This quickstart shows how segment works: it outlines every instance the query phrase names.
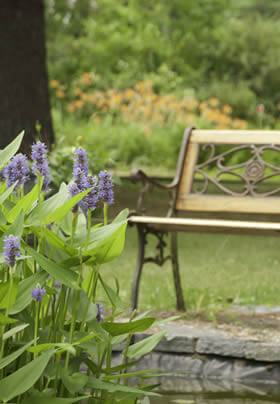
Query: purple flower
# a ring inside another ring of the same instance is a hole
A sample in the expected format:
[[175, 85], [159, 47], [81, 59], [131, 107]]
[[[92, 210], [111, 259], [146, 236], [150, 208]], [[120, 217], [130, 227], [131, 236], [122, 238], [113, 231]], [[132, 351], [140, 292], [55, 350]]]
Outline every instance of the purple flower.
[[48, 150], [46, 144], [39, 141], [38, 142], [32, 145], [32, 151], [31, 155], [33, 162], [32, 166], [32, 170], [33, 174], [37, 176], [38, 174], [43, 177], [43, 184], [45, 191], [48, 191], [51, 178], [48, 161], [47, 154]]
[[92, 209], [96, 208], [99, 199], [98, 184], [98, 180], [96, 176], [88, 176], [87, 179], [87, 188], [92, 188], [90, 192], [88, 193], [84, 199], [87, 209]]
[[17, 186], [22, 185], [29, 179], [29, 173], [28, 160], [26, 156], [26, 155], [20, 153], [16, 155], [15, 155], [9, 163], [3, 170], [3, 174], [6, 180], [9, 187], [17, 181], [18, 182]]
[[[72, 197], [76, 196], [77, 195], [81, 192], [82, 192], [82, 188], [81, 190], [78, 185], [74, 182], [70, 184], [69, 183], [68, 190], [69, 192]], [[80, 206], [82, 207], [83, 202], [81, 201], [73, 207], [72, 210], [75, 214], [78, 210], [79, 205]]]
[[46, 289], [44, 288], [39, 287], [41, 286], [37, 286], [36, 288], [32, 290], [32, 297], [35, 301], [40, 302], [41, 302], [43, 298], [46, 293]]
[[82, 148], [77, 148], [74, 152], [74, 157], [73, 176], [74, 180], [76, 181], [76, 179], [81, 175], [81, 171], [83, 173], [86, 178], [88, 174], [88, 157], [86, 151]]
[[102, 322], [104, 319], [104, 308], [102, 304], [96, 303], [97, 308], [97, 312], [96, 319], [98, 322]]
[[54, 287], [58, 290], [60, 290], [62, 286], [62, 283], [60, 281], [56, 280], [54, 282]]
[[16, 257], [20, 257], [20, 242], [19, 237], [13, 235], [9, 235], [4, 237], [4, 251], [3, 253], [6, 264], [12, 267], [14, 266], [16, 261]]
[[112, 205], [114, 202], [114, 196], [112, 179], [112, 175], [106, 171], [101, 171], [99, 174], [99, 183], [98, 187], [99, 191], [98, 196], [99, 194], [99, 198], [109, 205]]

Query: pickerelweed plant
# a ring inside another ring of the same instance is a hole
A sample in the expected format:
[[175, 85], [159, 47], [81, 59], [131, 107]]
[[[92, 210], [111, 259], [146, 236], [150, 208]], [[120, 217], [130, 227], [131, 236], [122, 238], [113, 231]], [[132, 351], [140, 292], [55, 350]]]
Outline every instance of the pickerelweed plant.
[[[150, 352], [163, 336], [162, 331], [136, 343], [133, 334], [145, 331], [154, 323], [155, 319], [127, 311], [119, 298], [117, 282], [115, 288], [105, 282], [102, 276], [102, 265], [120, 256], [124, 246], [127, 221], [127, 210], [122, 211], [111, 223], [108, 218], [108, 209], [114, 198], [112, 176], [104, 170], [96, 176], [89, 174], [87, 152], [79, 147], [74, 153], [73, 181], [67, 185], [62, 183], [57, 193], [47, 196], [51, 186], [51, 175], [49, 170], [46, 146], [39, 141], [31, 147], [31, 163], [24, 154], [16, 154], [24, 137], [21, 133], [10, 145], [0, 152], [0, 249], [2, 253], [0, 257], [0, 402], [53, 404], [81, 402], [91, 403], [138, 402], [154, 394], [144, 382], [148, 372], [134, 371], [133, 366], [140, 357]], [[96, 207], [103, 207], [104, 217], [100, 224], [95, 216]], [[123, 346], [123, 350], [116, 360], [112, 354], [115, 345]], [[96, 298], [101, 289], [106, 297], [106, 306]], [[137, 385], [128, 383], [129, 377], [138, 380]]]

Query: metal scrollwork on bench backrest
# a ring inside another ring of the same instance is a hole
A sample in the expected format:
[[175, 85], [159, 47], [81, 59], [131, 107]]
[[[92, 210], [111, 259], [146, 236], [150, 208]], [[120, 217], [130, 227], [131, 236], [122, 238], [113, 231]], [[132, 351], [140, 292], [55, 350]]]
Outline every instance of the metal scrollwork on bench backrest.
[[[225, 151], [221, 152], [221, 147], [213, 144], [206, 144], [201, 147], [201, 151], [206, 154], [202, 162], [197, 163], [194, 172], [194, 176], [200, 178], [200, 184], [193, 186], [192, 193], [201, 194], [208, 194], [210, 185], [214, 185], [222, 194], [233, 196], [240, 196], [265, 197], [280, 194], [279, 180], [273, 182], [273, 178], [279, 176], [280, 181], [280, 167], [267, 160], [264, 154], [268, 152], [278, 152], [280, 161], [280, 147], [275, 145], [242, 145], [234, 146]], [[225, 181], [225, 174], [229, 178], [233, 178], [240, 184], [239, 189], [234, 189], [230, 188], [227, 181]], [[244, 156], [243, 161], [236, 164], [232, 163], [236, 154], [241, 152]], [[262, 189], [266, 182], [270, 182], [270, 189]]]

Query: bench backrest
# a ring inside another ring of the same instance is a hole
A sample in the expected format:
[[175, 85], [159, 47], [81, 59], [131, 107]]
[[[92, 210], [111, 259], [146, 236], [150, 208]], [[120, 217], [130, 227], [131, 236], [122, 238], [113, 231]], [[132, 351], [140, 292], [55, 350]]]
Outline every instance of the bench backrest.
[[225, 212], [264, 214], [280, 214], [280, 131], [254, 130], [206, 130], [186, 129], [178, 161], [177, 172], [178, 185], [175, 203], [176, 211]]

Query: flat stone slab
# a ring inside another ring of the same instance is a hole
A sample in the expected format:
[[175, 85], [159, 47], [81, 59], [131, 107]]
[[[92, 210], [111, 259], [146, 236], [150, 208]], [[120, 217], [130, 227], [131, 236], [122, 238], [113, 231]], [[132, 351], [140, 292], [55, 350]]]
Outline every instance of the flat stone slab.
[[[194, 325], [179, 325], [175, 323], [166, 325], [161, 328], [166, 329], [166, 337], [155, 347], [155, 352], [162, 352], [178, 354], [183, 354], [213, 355], [217, 356], [251, 360], [261, 362], [267, 362], [271, 363], [280, 362], [280, 346], [278, 339], [270, 343], [257, 339], [253, 339], [251, 335], [244, 335], [233, 337], [231, 332], [224, 330], [218, 329], [213, 326]], [[146, 334], [141, 334], [136, 337], [137, 340], [143, 339]]]
[[[280, 335], [280, 327], [276, 327], [271, 334], [265, 332], [252, 329], [225, 324], [216, 324], [199, 321], [192, 321], [186, 322], [175, 321], [170, 323], [165, 323], [151, 331], [156, 332], [162, 329], [166, 330], [166, 337], [155, 347], [153, 352], [141, 359], [135, 367], [135, 370], [150, 369], [155, 369], [167, 376], [160, 376], [148, 381], [160, 385], [161, 391], [182, 393], [201, 392], [217, 392], [236, 391], [241, 394], [245, 392], [256, 395], [273, 394], [280, 398], [280, 345], [279, 341]], [[152, 334], [138, 334], [135, 338], [135, 342], [139, 341]], [[117, 358], [119, 349], [115, 348]]]

